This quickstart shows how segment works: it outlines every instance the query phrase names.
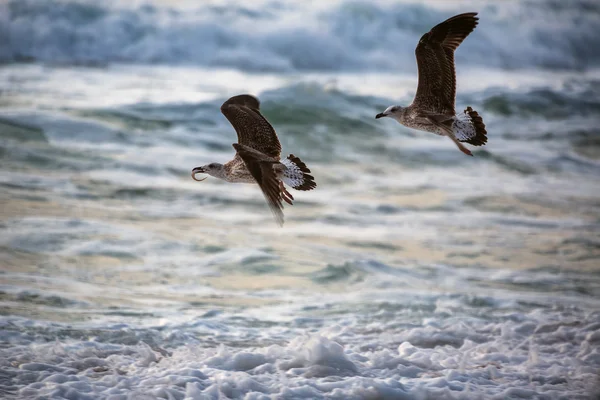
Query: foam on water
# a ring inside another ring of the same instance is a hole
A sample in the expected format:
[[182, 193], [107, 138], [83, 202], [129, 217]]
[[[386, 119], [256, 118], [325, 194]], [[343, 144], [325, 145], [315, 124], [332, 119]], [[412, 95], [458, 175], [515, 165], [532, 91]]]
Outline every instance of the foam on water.
[[[598, 393], [599, 342], [600, 313], [589, 308], [565, 304], [556, 309], [514, 298], [514, 293], [484, 297], [433, 295], [435, 308], [424, 307], [432, 296], [413, 293], [409, 296], [371, 292], [367, 296], [363, 289], [362, 295], [352, 296], [359, 308], [352, 311], [343, 297], [324, 295], [319, 306], [305, 307], [316, 299], [303, 298], [298, 305], [285, 308], [287, 313], [294, 316], [288, 323], [264, 324], [277, 319], [280, 308], [262, 307], [258, 321], [264, 322], [256, 338], [234, 320], [252, 317], [241, 314], [194, 316], [195, 324], [174, 324], [142, 330], [122, 324], [103, 328], [83, 340], [68, 339], [70, 331], [56, 324], [48, 325], [21, 318], [8, 318], [3, 321], [2, 340], [12, 345], [3, 349], [4, 391], [28, 398], [43, 396], [77, 398], [184, 398], [188, 399], [223, 398], [375, 398], [549, 398], [586, 398]], [[57, 342], [51, 339], [61, 331], [67, 338]], [[375, 306], [375, 313], [362, 313], [365, 306]], [[226, 343], [213, 348], [213, 340]], [[76, 333], [80, 328], [74, 326], [69, 329]]]
[[[599, 203], [598, 70], [540, 71], [533, 67], [556, 68], [593, 66], [595, 3], [583, 11], [550, 1], [482, 7], [482, 24], [457, 55], [458, 62], [485, 66], [459, 68], [457, 109], [469, 105], [483, 114], [490, 143], [467, 158], [446, 139], [406, 129], [392, 121], [374, 120], [375, 114], [391, 104], [409, 103], [416, 86], [411, 48], [424, 30], [462, 7], [462, 2], [417, 6], [393, 2], [275, 3], [228, 7], [217, 1], [202, 9], [195, 3], [65, 1], [49, 4], [25, 0], [1, 3], [0, 35], [10, 35], [9, 46], [0, 47], [4, 61], [27, 57], [71, 65], [9, 64], [0, 68], [0, 187], [0, 264], [0, 397], [92, 399], [328, 398], [333, 399], [477, 399], [481, 398], [588, 399], [599, 395], [600, 347]], [[218, 109], [227, 96], [245, 92], [259, 95], [262, 110], [278, 132], [284, 151], [298, 156], [309, 165], [319, 186], [315, 191], [294, 193], [295, 205], [287, 208], [285, 230], [275, 226], [257, 186], [228, 184], [212, 179], [197, 184], [188, 177], [191, 167], [231, 159], [236, 133]], [[111, 61], [184, 63], [188, 66], [115, 64]], [[104, 69], [72, 66], [87, 61], [109, 62]], [[355, 71], [351, 73], [292, 72], [309, 69]], [[265, 69], [278, 72], [248, 74], [238, 69]], [[250, 37], [239, 36], [249, 25], [256, 29]], [[494, 68], [500, 64], [518, 68], [517, 72]], [[360, 35], [351, 28], [359, 23], [366, 28]], [[563, 36], [548, 43], [555, 30]], [[389, 73], [399, 67], [407, 74]], [[514, 17], [527, 16], [527, 25]]]

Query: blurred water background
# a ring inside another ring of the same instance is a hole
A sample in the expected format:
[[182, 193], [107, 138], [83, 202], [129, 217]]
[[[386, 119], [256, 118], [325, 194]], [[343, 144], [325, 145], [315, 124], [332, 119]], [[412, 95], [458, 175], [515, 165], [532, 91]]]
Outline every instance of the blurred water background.
[[[0, 396], [24, 398], [113, 399], [472, 399], [486, 398], [585, 399], [598, 397], [600, 359], [600, 5], [594, 1], [324, 1], [55, 1], [9, 0], [0, 2], [0, 158], [1, 167], [0, 296]], [[389, 104], [409, 104], [417, 86], [414, 49], [421, 34], [455, 13], [479, 10], [480, 24], [456, 52], [458, 83], [457, 111], [471, 105], [484, 117], [490, 142], [467, 158], [447, 139], [407, 129], [393, 121], [373, 119]], [[194, 166], [230, 160], [237, 135], [218, 109], [225, 98], [249, 92], [261, 98], [263, 112], [278, 132], [285, 154], [296, 153], [312, 169], [319, 187], [313, 192], [294, 192], [295, 206], [286, 208], [284, 229], [277, 228], [257, 186], [191, 181], [190, 172]]]

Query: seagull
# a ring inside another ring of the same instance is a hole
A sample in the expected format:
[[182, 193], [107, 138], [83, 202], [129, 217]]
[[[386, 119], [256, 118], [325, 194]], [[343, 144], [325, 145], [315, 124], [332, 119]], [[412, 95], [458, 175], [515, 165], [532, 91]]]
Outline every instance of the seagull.
[[418, 68], [418, 85], [416, 94], [412, 104], [406, 107], [394, 105], [387, 108], [384, 112], [377, 114], [375, 118], [390, 117], [407, 127], [449, 137], [465, 155], [472, 156], [472, 152], [461, 143], [465, 142], [478, 147], [487, 143], [487, 132], [481, 116], [470, 107], [466, 108], [463, 113], [455, 114], [456, 78], [454, 60], [454, 51], [470, 33], [474, 30], [478, 23], [477, 12], [458, 14], [437, 25], [421, 37], [415, 51]]
[[222, 104], [221, 111], [237, 132], [238, 142], [233, 144], [236, 153], [232, 160], [224, 164], [212, 163], [192, 169], [192, 178], [196, 181], [202, 181], [207, 178], [197, 179], [196, 174], [203, 173], [233, 183], [258, 183], [277, 223], [282, 226], [284, 221], [282, 200], [291, 205], [293, 197], [285, 188], [284, 183], [297, 190], [306, 191], [314, 189], [316, 184], [310, 170], [299, 158], [291, 154], [286, 159], [280, 160], [281, 146], [274, 128], [260, 112], [260, 101], [255, 97], [246, 93], [230, 98]]

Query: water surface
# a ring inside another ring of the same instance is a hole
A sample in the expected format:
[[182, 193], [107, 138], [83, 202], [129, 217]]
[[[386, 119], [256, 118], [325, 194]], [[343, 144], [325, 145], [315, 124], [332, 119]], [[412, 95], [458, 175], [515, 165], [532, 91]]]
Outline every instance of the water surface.
[[[575, 46], [581, 38], [598, 41], [591, 33], [598, 7], [585, 1], [566, 11], [557, 2], [482, 5], [480, 26], [458, 51], [458, 110], [470, 105], [485, 117], [490, 143], [467, 158], [447, 139], [407, 129], [390, 120], [375, 120], [373, 116], [392, 103], [409, 104], [416, 86], [413, 48], [420, 34], [452, 13], [474, 9], [472, 3], [437, 4], [336, 2], [318, 6], [302, 2], [234, 7], [219, 1], [203, 7], [188, 3], [63, 2], [51, 9], [36, 1], [13, 1], [2, 5], [10, 11], [0, 24], [12, 41], [0, 54], [7, 63], [0, 68], [1, 255], [1, 394], [11, 398], [155, 398], [176, 399], [227, 398], [440, 399], [501, 398], [586, 399], [598, 394], [600, 307], [600, 135], [600, 71], [594, 46]], [[297, 154], [313, 171], [319, 188], [311, 192], [294, 192], [295, 206], [286, 208], [284, 229], [274, 223], [258, 187], [208, 180], [198, 184], [189, 177], [192, 167], [231, 159], [235, 132], [218, 110], [227, 97], [246, 92], [260, 96], [263, 112], [278, 132], [285, 152]], [[249, 24], [259, 27], [252, 36], [233, 40]], [[559, 42], [544, 40], [556, 29], [567, 39]], [[511, 18], [527, 14], [530, 25]]]

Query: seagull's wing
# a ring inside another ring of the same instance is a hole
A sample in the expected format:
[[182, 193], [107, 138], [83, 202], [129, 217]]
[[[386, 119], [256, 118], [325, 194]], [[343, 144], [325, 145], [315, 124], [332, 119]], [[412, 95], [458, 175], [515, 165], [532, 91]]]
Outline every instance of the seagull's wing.
[[441, 129], [445, 132], [450, 135], [454, 134], [452, 129], [453, 119], [454, 115], [438, 114], [434, 113], [423, 110], [417, 114], [418, 119], [423, 119], [426, 123], [431, 124]]
[[273, 164], [277, 163], [278, 159], [270, 157], [248, 146], [241, 144], [232, 144], [235, 149], [260, 187], [267, 202], [274, 216], [277, 223], [282, 227], [284, 220], [283, 212], [282, 195], [279, 181], [273, 168]]
[[454, 109], [456, 89], [456, 80], [454, 60], [454, 51], [474, 29], [478, 22], [477, 13], [464, 13], [450, 18], [436, 26], [422, 36], [415, 50], [419, 73], [417, 92], [413, 104], [418, 108], [441, 114], [455, 115]]
[[238, 143], [249, 147], [259, 151], [267, 156], [279, 159], [281, 151], [281, 146], [276, 133], [271, 125], [259, 111], [260, 104], [258, 98], [245, 94], [232, 97], [221, 105], [221, 111], [236, 130], [238, 137]]

